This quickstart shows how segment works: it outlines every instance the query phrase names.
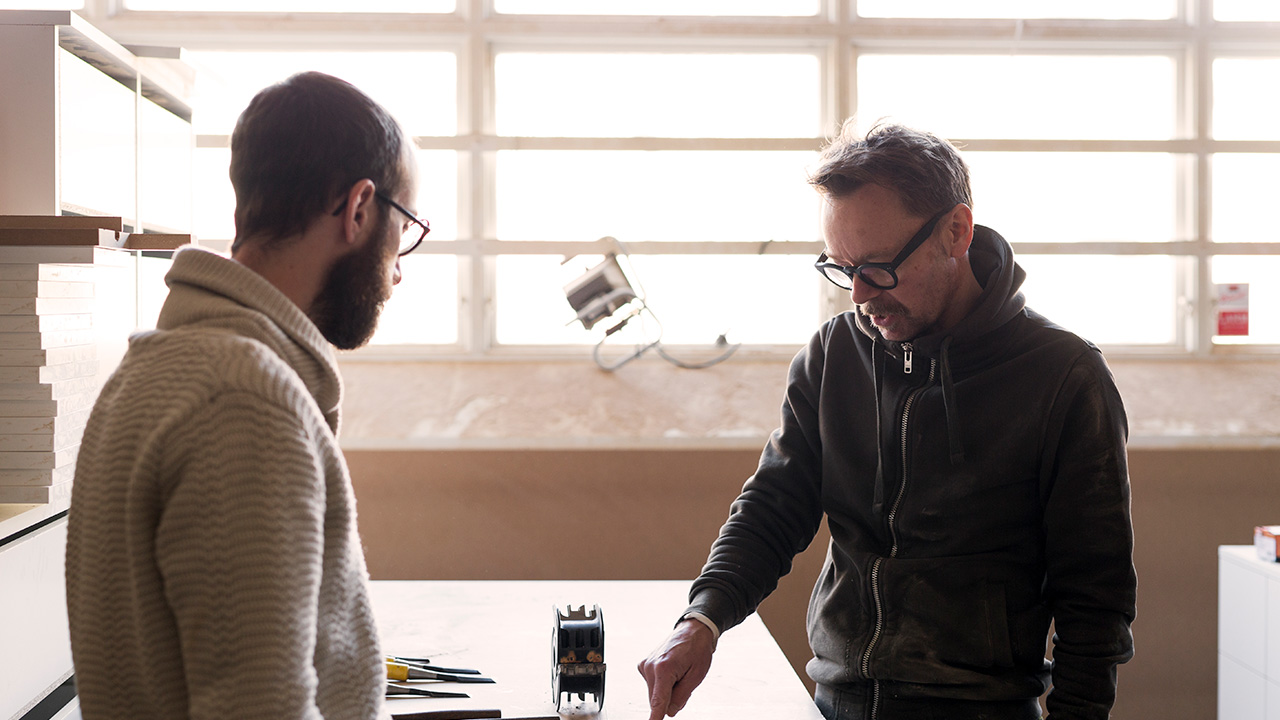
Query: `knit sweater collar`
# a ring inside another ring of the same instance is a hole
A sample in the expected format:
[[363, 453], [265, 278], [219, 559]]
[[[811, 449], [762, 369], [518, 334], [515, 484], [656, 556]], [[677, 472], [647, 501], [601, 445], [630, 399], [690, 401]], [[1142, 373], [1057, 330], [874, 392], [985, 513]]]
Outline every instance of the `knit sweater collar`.
[[237, 262], [194, 246], [186, 246], [177, 251], [165, 280], [170, 290], [157, 322], [157, 330], [172, 330], [187, 327], [235, 332], [263, 343], [279, 355], [300, 377], [335, 433], [340, 425], [339, 412], [343, 388], [332, 347], [308, 317], [287, 297], [263, 277]]

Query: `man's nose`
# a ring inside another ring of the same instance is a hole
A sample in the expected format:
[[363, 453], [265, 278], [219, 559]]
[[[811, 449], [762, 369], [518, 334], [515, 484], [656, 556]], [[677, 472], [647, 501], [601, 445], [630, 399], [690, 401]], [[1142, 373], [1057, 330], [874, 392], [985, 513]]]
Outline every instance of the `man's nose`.
[[854, 304], [862, 304], [876, 297], [884, 291], [866, 282], [858, 275], [854, 275], [852, 282], [853, 287], [850, 289], [851, 299]]

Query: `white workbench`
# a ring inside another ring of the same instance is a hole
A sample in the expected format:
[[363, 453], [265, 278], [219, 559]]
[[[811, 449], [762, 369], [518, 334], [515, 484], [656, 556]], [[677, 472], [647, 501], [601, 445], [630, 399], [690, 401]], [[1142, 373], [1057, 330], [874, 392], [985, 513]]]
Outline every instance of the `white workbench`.
[[[380, 581], [371, 583], [371, 594], [385, 653], [428, 657], [437, 665], [478, 669], [498, 682], [491, 685], [432, 685], [433, 689], [466, 691], [471, 699], [388, 698], [388, 708], [393, 714], [460, 708], [497, 708], [508, 718], [557, 715], [551, 694], [553, 609], [598, 604], [604, 613], [606, 684], [604, 710], [597, 714], [590, 696], [580, 705], [566, 700], [561, 716], [578, 720], [642, 720], [649, 716], [646, 687], [635, 666], [664, 640], [685, 607], [688, 581]], [[757, 615], [722, 636], [709, 675], [678, 717], [682, 720], [730, 718], [737, 720], [822, 720], [806, 689]]]

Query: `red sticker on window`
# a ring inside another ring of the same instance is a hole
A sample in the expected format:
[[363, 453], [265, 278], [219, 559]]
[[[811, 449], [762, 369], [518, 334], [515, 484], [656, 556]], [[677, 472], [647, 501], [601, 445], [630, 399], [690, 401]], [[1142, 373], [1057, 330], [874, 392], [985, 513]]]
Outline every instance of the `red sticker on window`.
[[1224, 336], [1245, 336], [1249, 334], [1248, 302], [1248, 283], [1238, 283], [1236, 284], [1220, 284], [1216, 286], [1217, 292], [1217, 335]]

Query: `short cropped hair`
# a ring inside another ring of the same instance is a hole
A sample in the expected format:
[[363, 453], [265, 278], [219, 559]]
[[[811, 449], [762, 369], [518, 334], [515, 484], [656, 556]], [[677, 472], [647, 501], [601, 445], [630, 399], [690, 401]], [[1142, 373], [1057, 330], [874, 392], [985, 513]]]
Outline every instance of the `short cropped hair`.
[[303, 72], [259, 91], [238, 119], [231, 138], [230, 178], [236, 195], [236, 237], [233, 249], [250, 240], [268, 249], [284, 239], [300, 234], [358, 180], [369, 178], [383, 195], [398, 196], [407, 180], [402, 160], [407, 140], [395, 119], [381, 106], [347, 81], [317, 72]]
[[908, 211], [917, 216], [930, 216], [961, 203], [973, 206], [967, 165], [952, 144], [931, 134], [894, 124], [877, 124], [862, 138], [851, 118], [845, 122], [839, 134], [822, 152], [818, 167], [808, 181], [825, 195], [837, 198], [846, 196], [866, 184], [878, 184], [896, 191]]

